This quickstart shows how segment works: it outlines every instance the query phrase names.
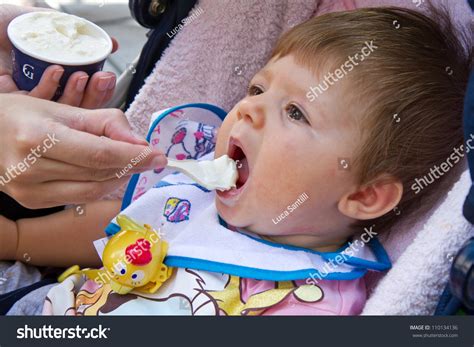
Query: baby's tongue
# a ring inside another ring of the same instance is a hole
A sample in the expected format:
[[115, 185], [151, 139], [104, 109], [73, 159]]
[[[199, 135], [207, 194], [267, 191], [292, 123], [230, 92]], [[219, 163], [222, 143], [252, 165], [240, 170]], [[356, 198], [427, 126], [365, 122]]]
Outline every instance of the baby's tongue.
[[237, 188], [245, 184], [249, 176], [249, 170], [247, 158], [246, 157], [237, 161], [236, 160], [236, 164], [239, 176], [237, 182]]

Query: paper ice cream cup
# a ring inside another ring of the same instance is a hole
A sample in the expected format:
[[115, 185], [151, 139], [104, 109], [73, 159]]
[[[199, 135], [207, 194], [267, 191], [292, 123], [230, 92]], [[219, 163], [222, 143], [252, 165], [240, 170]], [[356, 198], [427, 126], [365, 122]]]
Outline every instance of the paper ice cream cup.
[[112, 41], [110, 37], [105, 31], [95, 24], [77, 16], [57, 12], [42, 11], [24, 14], [12, 20], [8, 27], [8, 36], [12, 44], [12, 78], [20, 90], [31, 91], [39, 82], [46, 68], [51, 65], [61, 65], [64, 69], [55, 98], [60, 96], [70, 75], [77, 71], [84, 71], [90, 76], [103, 68], [106, 59], [112, 50]]

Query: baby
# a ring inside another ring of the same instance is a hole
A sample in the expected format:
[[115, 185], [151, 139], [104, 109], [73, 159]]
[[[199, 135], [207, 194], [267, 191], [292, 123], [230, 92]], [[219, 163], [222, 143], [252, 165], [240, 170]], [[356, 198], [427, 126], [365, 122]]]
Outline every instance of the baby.
[[[46, 313], [65, 314], [215, 314], [239, 315], [320, 314], [351, 315], [360, 313], [366, 300], [364, 276], [368, 270], [385, 270], [391, 267], [387, 255], [374, 235], [388, 231], [399, 218], [422, 212], [433, 205], [432, 193], [439, 188], [438, 181], [421, 190], [412, 188], [416, 179], [447, 158], [462, 141], [461, 113], [471, 58], [444, 14], [437, 13], [436, 21], [413, 11], [394, 8], [375, 8], [328, 14], [315, 18], [295, 27], [281, 37], [268, 63], [251, 79], [247, 94], [226, 116], [218, 132], [214, 158], [227, 154], [239, 163], [237, 187], [226, 191], [209, 192], [180, 174], [167, 177], [120, 213], [165, 231], [163, 237], [170, 245], [165, 264], [173, 268], [173, 274], [157, 292], [144, 294], [137, 291], [121, 296], [114, 294], [109, 284], [90, 280], [84, 283], [79, 276], [72, 276], [51, 291], [46, 306]], [[91, 242], [102, 237], [104, 228], [120, 209], [119, 202], [99, 202], [87, 205], [87, 215], [75, 219], [72, 210], [41, 218], [3, 223], [1, 256], [6, 259], [21, 259], [25, 251], [37, 265], [101, 265]], [[164, 212], [177, 201], [188, 201], [186, 218], [171, 221]], [[76, 301], [66, 300], [73, 285], [76, 289]], [[113, 276], [129, 275], [126, 267], [116, 271]], [[140, 282], [140, 271], [134, 271], [135, 284]], [[107, 229], [116, 227], [116, 219]]]

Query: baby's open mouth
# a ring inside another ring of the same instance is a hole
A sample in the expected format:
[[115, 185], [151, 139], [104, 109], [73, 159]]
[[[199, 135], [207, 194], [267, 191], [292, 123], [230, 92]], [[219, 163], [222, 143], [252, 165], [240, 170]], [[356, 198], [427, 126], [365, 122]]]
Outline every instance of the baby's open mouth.
[[228, 156], [236, 162], [237, 169], [238, 173], [238, 178], [236, 184], [236, 188], [238, 189], [245, 185], [248, 179], [249, 175], [249, 167], [247, 158], [240, 142], [234, 138], [230, 138], [228, 152]]

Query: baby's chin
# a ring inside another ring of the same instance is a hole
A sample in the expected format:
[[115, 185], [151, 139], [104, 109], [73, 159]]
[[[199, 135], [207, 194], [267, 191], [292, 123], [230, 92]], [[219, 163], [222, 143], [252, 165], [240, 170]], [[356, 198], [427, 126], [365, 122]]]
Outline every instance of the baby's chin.
[[235, 207], [230, 207], [222, 203], [216, 195], [215, 199], [215, 203], [218, 214], [220, 218], [230, 225], [234, 225], [234, 222], [236, 222], [236, 218], [234, 210], [235, 210]]
[[249, 225], [248, 220], [248, 214], [246, 214], [238, 204], [231, 206], [226, 205], [220, 201], [218, 197], [216, 197], [215, 203], [217, 211], [222, 220], [223, 220], [230, 226], [240, 228], [244, 228]]
[[216, 198], [216, 207], [219, 215], [222, 220], [226, 223], [228, 227], [233, 227], [237, 228], [259, 235], [263, 236], [268, 234], [270, 227], [261, 228], [263, 227], [257, 223], [262, 222], [257, 219], [260, 217], [256, 217], [257, 220], [252, 220], [249, 211], [245, 211], [238, 208], [239, 203], [237, 206], [230, 207], [225, 205]]

